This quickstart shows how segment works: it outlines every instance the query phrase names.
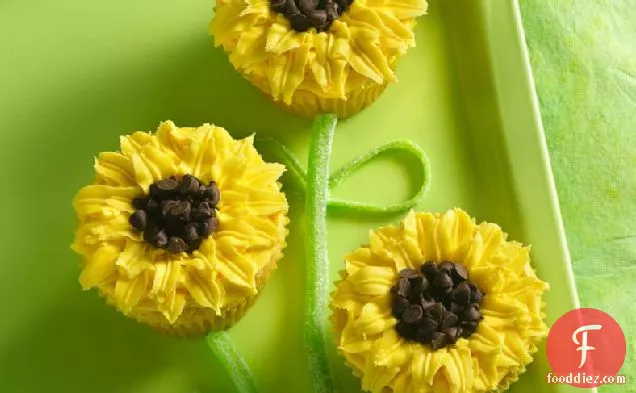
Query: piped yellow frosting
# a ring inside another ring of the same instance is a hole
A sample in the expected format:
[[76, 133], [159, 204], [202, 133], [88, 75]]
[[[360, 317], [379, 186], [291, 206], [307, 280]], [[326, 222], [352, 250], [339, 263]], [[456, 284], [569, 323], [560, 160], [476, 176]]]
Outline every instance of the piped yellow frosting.
[[[434, 214], [410, 212], [398, 227], [392, 226], [382, 227], [370, 233], [370, 244], [357, 249], [346, 257], [346, 264], [332, 296], [331, 309], [338, 349], [361, 380], [363, 389], [375, 393], [470, 393], [500, 391], [507, 389], [524, 371], [532, 360], [538, 344], [547, 334], [548, 329], [544, 321], [542, 297], [549, 285], [539, 279], [530, 265], [529, 248], [516, 242], [507, 240], [507, 236], [497, 224], [488, 223], [476, 224], [475, 220], [462, 210], [455, 209], [442, 214]], [[429, 346], [403, 339], [394, 329], [397, 321], [392, 315], [390, 287], [397, 282], [399, 272], [406, 268], [418, 268], [426, 261], [446, 261], [461, 263], [467, 268], [471, 280], [486, 293], [481, 306], [482, 320], [474, 334], [467, 338], [460, 338], [456, 344], [434, 351]]]
[[398, 58], [415, 45], [413, 30], [416, 18], [426, 12], [427, 4], [425, 0], [356, 0], [330, 27], [328, 31], [318, 33], [315, 28], [299, 33], [292, 29], [286, 17], [271, 10], [269, 0], [217, 0], [216, 13], [210, 25], [210, 31], [214, 36], [216, 46], [222, 46], [229, 55], [231, 64], [255, 85], [285, 107], [303, 116], [313, 117], [321, 113], [335, 113], [340, 118], [351, 116], [375, 100], [388, 84], [397, 80], [395, 70]]
[[[83, 257], [80, 283], [84, 289], [97, 288], [106, 300], [126, 315], [170, 333], [185, 334], [199, 334], [214, 329], [221, 329], [236, 321], [252, 302], [281, 257], [285, 245], [288, 205], [278, 180], [286, 168], [281, 164], [265, 163], [253, 145], [253, 137], [235, 141], [225, 129], [207, 124], [197, 128], [178, 128], [171, 120], [161, 124], [156, 133], [138, 132], [120, 138], [120, 152], [101, 152], [94, 162], [95, 178], [93, 183], [82, 188], [72, 202], [80, 221], [72, 248]], [[173, 254], [144, 242], [142, 234], [133, 230], [128, 221], [133, 211], [132, 199], [146, 194], [152, 183], [173, 176], [179, 177], [189, 173], [207, 183], [214, 180], [222, 195], [217, 207], [218, 230], [206, 239], [196, 252]]]

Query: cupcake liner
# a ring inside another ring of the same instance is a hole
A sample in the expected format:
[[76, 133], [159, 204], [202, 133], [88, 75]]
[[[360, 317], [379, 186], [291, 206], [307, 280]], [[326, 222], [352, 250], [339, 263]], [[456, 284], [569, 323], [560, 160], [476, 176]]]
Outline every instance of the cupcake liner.
[[139, 322], [149, 325], [155, 330], [166, 335], [178, 337], [191, 337], [202, 336], [210, 332], [228, 329], [241, 319], [244, 315], [255, 303], [258, 297], [258, 295], [244, 299], [240, 303], [223, 309], [221, 315], [217, 315], [213, 310], [201, 308], [192, 308], [183, 310], [183, 318], [180, 318], [180, 323], [170, 324], [159, 312], [152, 312], [152, 315], [143, 317], [137, 316], [130, 316]]
[[277, 267], [277, 262], [281, 256], [275, 256], [270, 263], [263, 268], [256, 276], [257, 293], [253, 296], [246, 297], [240, 302], [224, 308], [221, 311], [221, 315], [217, 315], [212, 309], [206, 308], [193, 308], [184, 310], [182, 318], [178, 318], [181, 323], [171, 324], [158, 312], [160, 318], [149, 320], [140, 320], [136, 318], [139, 322], [145, 323], [149, 325], [154, 329], [164, 334], [172, 336], [183, 337], [201, 336], [213, 331], [219, 331], [228, 329], [238, 322], [245, 314], [256, 302], [264, 287], [270, 278], [271, 274]]
[[[134, 310], [125, 315], [142, 324], [146, 325], [163, 334], [176, 337], [189, 337], [202, 336], [210, 332], [225, 330], [236, 324], [256, 302], [264, 287], [277, 267], [277, 262], [282, 257], [282, 253], [272, 256], [271, 262], [262, 269], [256, 276], [257, 293], [253, 296], [246, 296], [238, 303], [222, 308], [220, 316], [211, 308], [195, 307], [186, 307], [176, 323], [172, 325], [160, 312], [153, 310]], [[99, 291], [100, 296], [104, 298], [107, 303], [120, 311], [110, 297]]]
[[270, 100], [281, 108], [286, 111], [305, 118], [313, 118], [321, 114], [334, 114], [340, 119], [345, 119], [353, 116], [371, 104], [382, 94], [389, 84], [389, 82], [378, 84], [373, 82], [369, 82], [353, 89], [347, 93], [347, 99], [322, 97], [308, 90], [299, 90], [295, 91], [291, 104], [287, 104], [280, 100], [273, 99], [269, 90], [269, 83], [265, 80], [244, 74], [243, 76], [265, 94]]

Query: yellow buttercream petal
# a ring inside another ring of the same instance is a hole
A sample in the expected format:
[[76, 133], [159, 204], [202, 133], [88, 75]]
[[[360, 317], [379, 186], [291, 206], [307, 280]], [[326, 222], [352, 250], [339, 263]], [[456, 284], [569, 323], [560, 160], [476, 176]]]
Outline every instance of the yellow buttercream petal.
[[[85, 289], [97, 287], [110, 303], [131, 317], [166, 331], [182, 334], [224, 328], [235, 321], [253, 300], [280, 258], [285, 244], [288, 206], [279, 181], [285, 169], [283, 165], [266, 163], [254, 147], [254, 137], [236, 140], [223, 128], [208, 124], [198, 127], [177, 127], [171, 120], [161, 123], [156, 133], [138, 132], [120, 138], [120, 152], [101, 152], [95, 161], [95, 181], [80, 189], [72, 202], [79, 221], [72, 249], [84, 256], [85, 261], [79, 281]], [[195, 252], [176, 255], [152, 247], [144, 241], [141, 233], [133, 230], [128, 220], [134, 211], [132, 199], [144, 196], [153, 182], [173, 176], [182, 176], [186, 174], [196, 176], [206, 184], [215, 180], [221, 196], [216, 213], [218, 228]], [[253, 13], [258, 16], [262, 3], [255, 3]]]
[[354, 292], [360, 295], [380, 296], [385, 295], [388, 293], [395, 280], [395, 274], [391, 269], [383, 267], [369, 266], [360, 269], [347, 278], [351, 283]]
[[425, 13], [428, 4], [423, 0], [406, 0], [396, 3], [384, 1], [357, 0], [324, 32], [318, 32], [313, 28], [301, 33], [292, 29], [286, 17], [271, 10], [268, 1], [217, 0], [215, 16], [210, 24], [210, 32], [214, 35], [215, 45], [223, 47], [228, 54], [232, 65], [259, 88], [285, 107], [303, 116], [312, 116], [324, 112], [336, 113], [340, 117], [349, 117], [373, 101], [395, 77], [396, 59], [416, 44], [412, 30], [415, 24], [415, 18]]
[[115, 261], [117, 257], [117, 247], [107, 244], [105, 244], [89, 257], [80, 276], [80, 282], [85, 290], [99, 285], [109, 280], [115, 271], [116, 266]]
[[[537, 343], [547, 335], [547, 327], [544, 322], [542, 295], [548, 288], [547, 284], [539, 280], [530, 266], [529, 248], [507, 240], [505, 235], [496, 224], [476, 224], [474, 219], [458, 208], [441, 214], [409, 212], [399, 225], [380, 228], [370, 233], [369, 243], [347, 254], [345, 268], [331, 296], [332, 321], [339, 349], [356, 375], [361, 376], [363, 389], [373, 392], [423, 392], [478, 393], [506, 388], [524, 372], [537, 348]], [[461, 338], [453, 345], [434, 351], [429, 346], [405, 340], [395, 332], [396, 319], [392, 317], [390, 288], [397, 282], [398, 272], [405, 268], [417, 268], [426, 261], [440, 262], [447, 260], [465, 264], [472, 282], [486, 292], [480, 308], [483, 317], [475, 333], [467, 338]]]

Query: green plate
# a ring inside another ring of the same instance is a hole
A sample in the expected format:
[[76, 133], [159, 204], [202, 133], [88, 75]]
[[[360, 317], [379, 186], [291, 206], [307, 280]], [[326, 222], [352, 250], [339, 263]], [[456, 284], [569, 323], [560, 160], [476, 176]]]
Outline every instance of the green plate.
[[[201, 339], [169, 339], [120, 316], [92, 292], [82, 292], [77, 281], [79, 258], [69, 250], [76, 218], [69, 204], [75, 192], [92, 178], [92, 159], [100, 151], [117, 149], [119, 134], [139, 130], [154, 130], [161, 120], [170, 119], [184, 126], [211, 122], [227, 127], [236, 137], [255, 132], [277, 136], [302, 158], [307, 154], [310, 122], [283, 113], [232, 70], [223, 52], [214, 49], [206, 28], [213, 11], [209, 0], [114, 0], [104, 1], [59, 0], [3, 0], [0, 4], [0, 155], [3, 184], [0, 277], [1, 320], [0, 325], [0, 391], [10, 393], [147, 392], [151, 393], [232, 392], [229, 381]], [[339, 124], [334, 144], [333, 169], [376, 146], [396, 138], [407, 138], [419, 144], [430, 156], [432, 182], [419, 210], [442, 211], [458, 205], [479, 219], [497, 222], [515, 239], [533, 244], [533, 259], [540, 276], [553, 286], [546, 300], [549, 323], [578, 305], [534, 92], [516, 1], [496, 0], [435, 0], [417, 27], [418, 46], [399, 63], [398, 82], [361, 115]], [[311, 392], [301, 330], [304, 261], [301, 205], [292, 205], [292, 231], [285, 260], [253, 310], [231, 331], [265, 393]], [[416, 183], [408, 169], [411, 163], [406, 157], [384, 157], [366, 167], [336, 190], [337, 197], [373, 202], [398, 202], [410, 196]], [[401, 217], [367, 218], [330, 217], [329, 247], [332, 279], [343, 266], [343, 255], [367, 239], [369, 229]], [[528, 371], [510, 392], [581, 392], [545, 382], [549, 369], [543, 348]], [[337, 382], [343, 393], [359, 393], [359, 383], [337, 357]]]

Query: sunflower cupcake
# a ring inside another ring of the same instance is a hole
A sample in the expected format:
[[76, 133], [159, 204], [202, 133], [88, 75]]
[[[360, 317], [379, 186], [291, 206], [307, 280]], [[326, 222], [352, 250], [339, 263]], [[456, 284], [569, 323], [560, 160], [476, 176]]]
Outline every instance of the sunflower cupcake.
[[399, 227], [387, 226], [370, 233], [370, 245], [363, 246], [346, 257], [346, 267], [332, 297], [332, 316], [338, 348], [356, 375], [361, 377], [363, 390], [378, 393], [410, 393], [431, 392], [465, 393], [503, 391], [523, 373], [530, 362], [539, 342], [547, 335], [542, 297], [549, 286], [538, 278], [530, 266], [529, 248], [508, 240], [498, 225], [487, 223], [478, 224], [462, 210], [456, 209], [443, 214], [409, 213]]
[[252, 137], [236, 141], [222, 128], [207, 124], [197, 128], [179, 128], [169, 121], [161, 124], [156, 134], [137, 132], [120, 138], [120, 152], [101, 152], [95, 161], [95, 180], [78, 191], [73, 204], [80, 222], [72, 248], [84, 258], [80, 281], [84, 289], [96, 288], [106, 300], [124, 314], [168, 334], [193, 335], [226, 328], [238, 320], [253, 302], [280, 259], [285, 245], [288, 205], [278, 180], [285, 170], [284, 166], [265, 162], [254, 148]]
[[426, 0], [217, 0], [215, 16], [210, 25], [210, 32], [214, 35], [215, 45], [223, 47], [235, 69], [279, 104], [301, 116], [312, 117], [322, 113], [334, 113], [340, 118], [352, 116], [375, 100], [390, 82], [396, 81], [395, 71], [398, 60], [415, 42], [413, 31], [416, 17], [424, 14], [427, 8]]

